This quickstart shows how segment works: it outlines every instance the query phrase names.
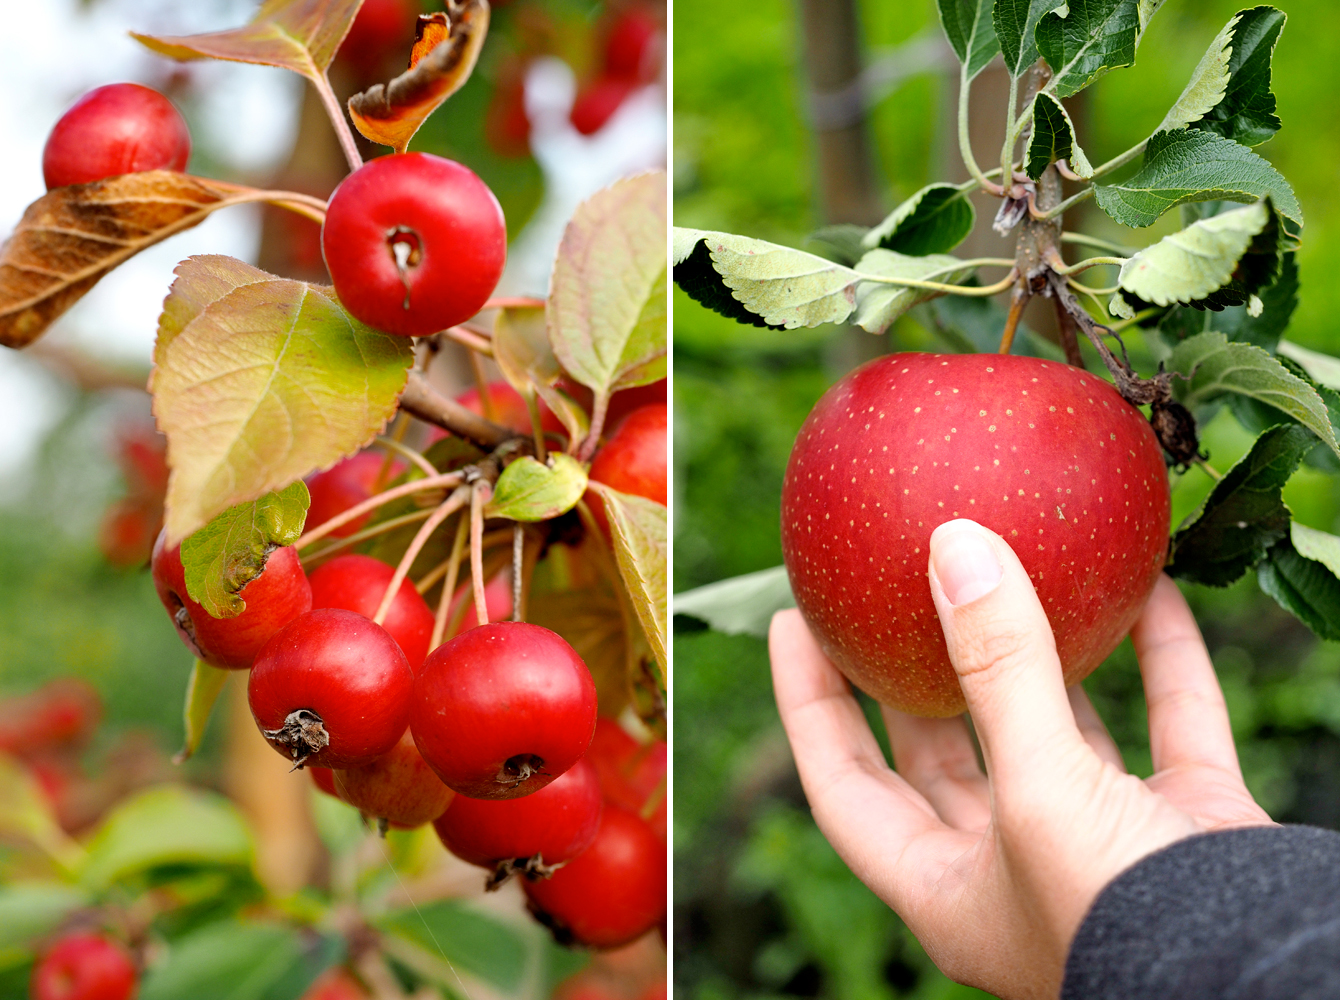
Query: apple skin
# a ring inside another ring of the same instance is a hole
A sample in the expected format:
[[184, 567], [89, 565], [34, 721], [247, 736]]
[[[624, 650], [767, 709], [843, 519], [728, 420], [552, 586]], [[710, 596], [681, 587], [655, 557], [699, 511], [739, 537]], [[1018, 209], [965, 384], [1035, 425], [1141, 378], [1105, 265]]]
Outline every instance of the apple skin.
[[[364, 451], [345, 459], [328, 469], [307, 478], [310, 500], [306, 523], [307, 527], [314, 528], [373, 496], [385, 462], [385, 455], [377, 451]], [[347, 537], [362, 529], [375, 513], [371, 511], [333, 530], [330, 535], [337, 538]], [[397, 459], [391, 463], [384, 480], [383, 489], [405, 470], [405, 463]]]
[[[641, 496], [665, 506], [668, 498], [668, 406], [663, 402], [636, 408], [623, 419], [605, 445], [596, 453], [589, 472], [590, 479], [626, 494]], [[603, 499], [593, 490], [588, 490], [584, 497], [605, 538], [610, 538], [611, 534]]]
[[1020, 356], [897, 354], [874, 360], [841, 379], [816, 405], [799, 432], [786, 472], [782, 495], [782, 548], [796, 602], [824, 651], [849, 680], [883, 704], [920, 716], [946, 717], [966, 709], [927, 584], [929, 537], [937, 525], [956, 518], [969, 518], [1000, 534], [1015, 551], [1033, 581], [1053, 629], [1067, 686], [1083, 680], [1116, 647], [1135, 621], [1164, 565], [1170, 525], [1169, 485], [1162, 451], [1145, 418], [1102, 379], [1069, 365]]
[[664, 786], [667, 769], [667, 745], [658, 739], [642, 745], [613, 720], [604, 717], [598, 718], [594, 735], [586, 757], [597, 770], [604, 799], [629, 811], [640, 812], [653, 795], [659, 794], [660, 801], [647, 821], [665, 840], [667, 829], [667, 803]]
[[337, 797], [370, 816], [385, 819], [398, 828], [414, 828], [436, 820], [451, 804], [455, 793], [444, 785], [431, 770], [418, 752], [410, 733], [407, 729], [393, 748], [365, 767], [332, 771]]
[[136, 990], [137, 976], [132, 960], [121, 945], [98, 933], [76, 933], [63, 937], [48, 951], [34, 968], [31, 980], [31, 996], [36, 1000], [130, 1000]]
[[162, 169], [180, 172], [186, 168], [191, 149], [190, 135], [184, 119], [171, 101], [153, 89], [132, 83], [115, 83], [93, 89], [78, 99], [53, 127], [43, 151], [43, 171], [47, 189], [94, 182], [113, 176]]
[[[312, 595], [312, 608], [341, 608], [373, 619], [396, 570], [383, 561], [361, 554], [349, 554], [337, 557], [313, 571], [309, 579]], [[407, 577], [402, 583], [382, 625], [404, 652], [412, 671], [417, 673], [427, 655], [435, 622], [433, 613]]]
[[248, 606], [236, 617], [216, 619], [190, 597], [186, 589], [179, 545], [170, 548], [166, 547], [166, 532], [161, 532], [155, 544], [151, 562], [153, 580], [157, 591], [182, 641], [197, 658], [212, 666], [229, 669], [247, 669], [268, 640], [284, 626], [312, 608], [312, 589], [292, 546], [278, 547], [268, 556], [262, 572], [243, 587], [239, 595]]

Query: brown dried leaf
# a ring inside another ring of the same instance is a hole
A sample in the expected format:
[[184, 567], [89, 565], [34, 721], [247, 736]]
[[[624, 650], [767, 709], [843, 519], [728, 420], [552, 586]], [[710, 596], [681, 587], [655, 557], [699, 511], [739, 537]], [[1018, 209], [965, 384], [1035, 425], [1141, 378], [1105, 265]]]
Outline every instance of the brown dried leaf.
[[413, 136], [428, 116], [469, 79], [487, 34], [490, 12], [488, 0], [446, 0], [447, 13], [421, 16], [410, 68], [387, 84], [377, 84], [348, 101], [350, 115], [356, 127], [368, 140], [393, 147], [397, 153], [404, 152]]
[[220, 184], [170, 171], [155, 171], [118, 176], [90, 184], [58, 188], [30, 205], [9, 240], [0, 249], [0, 344], [18, 349], [33, 341], [109, 271], [143, 249], [200, 223], [218, 203], [233, 193]]
[[235, 29], [185, 36], [153, 36], [131, 32], [132, 36], [153, 51], [177, 60], [191, 60], [205, 57], [273, 66], [292, 70], [312, 80], [321, 77], [329, 67], [363, 0], [267, 0], [248, 25]]

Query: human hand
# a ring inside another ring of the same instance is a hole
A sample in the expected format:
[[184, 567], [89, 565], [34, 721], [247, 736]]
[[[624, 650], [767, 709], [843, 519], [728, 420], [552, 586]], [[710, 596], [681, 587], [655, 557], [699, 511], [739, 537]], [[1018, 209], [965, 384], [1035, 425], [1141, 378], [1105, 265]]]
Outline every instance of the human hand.
[[1112, 739], [1079, 685], [1066, 692], [1049, 624], [1022, 564], [1003, 539], [972, 521], [954, 520], [936, 528], [930, 543], [930, 587], [986, 763], [983, 776], [964, 718], [925, 719], [883, 709], [897, 773], [887, 764], [845, 679], [823, 654], [797, 611], [780, 612], [773, 620], [769, 639], [776, 699], [816, 823], [856, 875], [902, 916], [937, 965], [951, 977], [1009, 1000], [1058, 996], [1069, 945], [1093, 900], [1111, 879], [1147, 855], [1199, 831], [1272, 823], [1243, 785], [1223, 696], [1199, 630], [1175, 583], [1162, 576], [1132, 634], [1146, 691], [1154, 775], [1146, 781], [1127, 774]]

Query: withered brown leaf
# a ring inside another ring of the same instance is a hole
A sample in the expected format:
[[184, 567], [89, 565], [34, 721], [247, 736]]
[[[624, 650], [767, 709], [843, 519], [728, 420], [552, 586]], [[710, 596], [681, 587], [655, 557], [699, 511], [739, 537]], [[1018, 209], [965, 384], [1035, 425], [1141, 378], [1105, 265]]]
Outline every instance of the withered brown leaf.
[[104, 181], [55, 189], [31, 205], [7, 242], [0, 249], [0, 344], [18, 349], [32, 342], [106, 274], [139, 251], [200, 223], [218, 203], [234, 193], [228, 186], [170, 171], [153, 171], [110, 178]]
[[369, 140], [393, 147], [396, 152], [404, 152], [413, 136], [429, 115], [468, 80], [476, 62], [488, 30], [490, 10], [487, 0], [446, 0], [447, 13], [420, 16], [409, 70], [386, 84], [378, 84], [351, 98], [347, 105], [356, 128]]

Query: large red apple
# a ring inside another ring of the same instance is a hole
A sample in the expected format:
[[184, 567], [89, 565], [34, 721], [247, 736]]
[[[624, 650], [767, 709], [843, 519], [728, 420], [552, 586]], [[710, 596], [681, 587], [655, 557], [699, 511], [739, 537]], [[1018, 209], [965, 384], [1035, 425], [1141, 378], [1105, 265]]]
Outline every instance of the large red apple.
[[1088, 676], [1129, 631], [1164, 565], [1170, 522], [1169, 486], [1161, 449], [1145, 418], [1099, 377], [1060, 363], [1018, 356], [899, 354], [874, 360], [841, 379], [816, 405], [798, 435], [785, 476], [782, 498], [782, 546], [796, 602], [827, 655], [851, 681], [884, 704], [922, 716], [942, 717], [962, 712], [966, 706], [948, 656], [927, 580], [929, 535], [941, 523], [959, 517], [975, 520], [1006, 538], [1029, 573], [1053, 628], [1067, 685]]

